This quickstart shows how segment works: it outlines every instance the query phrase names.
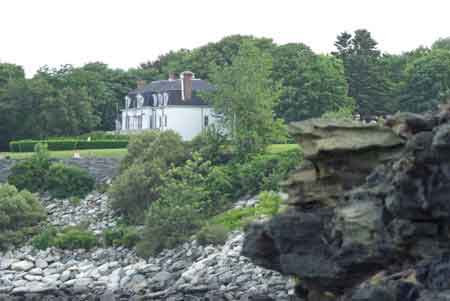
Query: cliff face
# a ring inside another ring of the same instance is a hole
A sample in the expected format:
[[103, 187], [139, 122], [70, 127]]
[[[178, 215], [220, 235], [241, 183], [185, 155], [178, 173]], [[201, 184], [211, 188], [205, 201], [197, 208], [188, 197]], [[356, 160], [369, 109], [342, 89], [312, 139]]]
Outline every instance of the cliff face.
[[450, 125], [447, 111], [436, 115], [422, 116], [410, 114], [397, 115], [384, 126], [321, 120], [312, 120], [292, 124], [292, 133], [304, 150], [306, 160], [284, 185], [289, 194], [288, 209], [271, 220], [252, 225], [247, 231], [242, 253], [258, 265], [294, 276], [298, 280], [297, 295], [304, 300], [390, 300], [394, 301], [423, 300], [450, 300], [450, 294], [446, 295], [445, 290], [450, 290], [450, 242], [449, 235], [450, 213]]

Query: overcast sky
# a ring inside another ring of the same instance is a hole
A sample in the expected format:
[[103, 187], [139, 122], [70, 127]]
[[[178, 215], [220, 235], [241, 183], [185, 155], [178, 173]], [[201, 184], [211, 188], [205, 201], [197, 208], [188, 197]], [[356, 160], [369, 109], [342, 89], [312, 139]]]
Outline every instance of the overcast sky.
[[29, 77], [41, 66], [46, 64], [53, 67], [63, 64], [79, 65], [93, 61], [102, 61], [114, 67], [126, 68], [135, 67], [142, 62], [156, 59], [158, 55], [182, 48], [194, 48], [232, 34], [248, 34], [273, 38], [276, 43], [303, 42], [317, 52], [325, 53], [333, 50], [333, 43], [338, 32], [367, 28], [379, 43], [379, 49], [395, 54], [423, 45], [428, 46], [439, 37], [450, 36], [450, 0], [340, 0], [190, 0], [20, 0], [0, 0], [0, 61], [23, 65]]

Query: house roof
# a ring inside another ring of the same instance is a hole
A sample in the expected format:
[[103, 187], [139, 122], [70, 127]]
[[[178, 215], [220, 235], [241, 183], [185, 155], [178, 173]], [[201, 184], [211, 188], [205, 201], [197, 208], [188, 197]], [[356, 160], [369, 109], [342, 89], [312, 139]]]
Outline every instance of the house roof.
[[[158, 92], [177, 91], [181, 91], [181, 79], [176, 79], [174, 80], [164, 80], [154, 81], [146, 85], [141, 89], [136, 89], [130, 92], [131, 93]], [[206, 81], [201, 79], [192, 79], [192, 87], [193, 91], [205, 91], [212, 90], [213, 86]]]

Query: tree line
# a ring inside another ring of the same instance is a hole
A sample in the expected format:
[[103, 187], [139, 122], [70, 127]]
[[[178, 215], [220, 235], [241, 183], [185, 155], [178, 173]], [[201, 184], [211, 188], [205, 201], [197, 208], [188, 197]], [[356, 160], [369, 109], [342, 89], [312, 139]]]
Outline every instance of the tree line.
[[[166, 79], [171, 72], [179, 73], [185, 70], [192, 70], [198, 78], [240, 86], [251, 94], [234, 95], [235, 99], [259, 106], [255, 93], [264, 92], [260, 96], [271, 98], [270, 107], [275, 116], [286, 122], [320, 116], [324, 113], [348, 107], [363, 116], [384, 115], [400, 111], [422, 112], [431, 109], [450, 98], [450, 38], [439, 39], [430, 48], [422, 47], [395, 55], [382, 52], [369, 31], [362, 29], [351, 33], [345, 32], [338, 35], [335, 44], [335, 51], [330, 54], [316, 54], [304, 43], [275, 44], [271, 39], [237, 35], [226, 37], [218, 42], [205, 45], [191, 50], [183, 49], [162, 55], [155, 60], [143, 63], [139, 66], [128, 70], [114, 69], [100, 62], [89, 63], [80, 67], [67, 65], [54, 69], [44, 66], [31, 78], [27, 79], [21, 66], [0, 62], [0, 147], [5, 148], [9, 140], [74, 135], [96, 130], [113, 130], [117, 113], [123, 106], [123, 98], [128, 91], [136, 87], [137, 79], [148, 81]], [[243, 45], [252, 45], [246, 57], [250, 61], [235, 60]], [[255, 66], [261, 60], [255, 60], [253, 56], [259, 56], [264, 62], [262, 69]], [[256, 85], [248, 88], [244, 82], [262, 80]], [[230, 69], [233, 61], [240, 61], [241, 68]], [[254, 76], [241, 67], [265, 74]], [[273, 91], [261, 90], [266, 80]], [[242, 109], [241, 105], [234, 103], [235, 108]], [[262, 129], [265, 122], [259, 119]], [[224, 86], [220, 90], [224, 91], [228, 88]], [[216, 100], [220, 107], [223, 103]]]

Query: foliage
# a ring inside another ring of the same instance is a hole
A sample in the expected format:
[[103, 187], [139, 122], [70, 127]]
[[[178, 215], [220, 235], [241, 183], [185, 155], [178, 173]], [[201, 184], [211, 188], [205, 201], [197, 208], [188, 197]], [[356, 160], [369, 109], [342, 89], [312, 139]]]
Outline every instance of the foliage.
[[211, 125], [205, 131], [198, 135], [191, 141], [189, 142], [189, 146], [192, 152], [197, 152], [204, 160], [209, 161], [214, 165], [219, 164], [224, 164], [228, 162], [233, 156], [232, 151], [227, 138], [225, 134], [221, 131], [212, 125]]
[[9, 145], [10, 145], [10, 152], [29, 152], [33, 150], [36, 144], [41, 143], [48, 145], [48, 149], [56, 151], [61, 150], [71, 150], [94, 149], [99, 149], [122, 148], [126, 148], [128, 144], [128, 140], [93, 140], [89, 141], [85, 140], [73, 140], [66, 139], [62, 140], [29, 140], [11, 141]]
[[132, 248], [142, 239], [141, 235], [141, 231], [139, 231], [136, 227], [130, 226], [126, 226], [122, 225], [117, 228], [113, 228], [107, 229], [103, 232], [103, 241], [106, 246], [124, 246], [128, 248]]
[[85, 170], [77, 166], [65, 165], [61, 163], [53, 163], [49, 169], [46, 181], [46, 188], [53, 197], [58, 198], [65, 198], [73, 196], [79, 197], [81, 198], [85, 196], [94, 189], [95, 181], [93, 177]]
[[356, 110], [362, 117], [373, 115], [382, 115], [391, 112], [395, 109], [395, 103], [392, 103], [393, 88], [391, 83], [388, 79], [386, 70], [381, 62], [381, 57], [380, 52], [377, 48], [377, 43], [366, 29], [360, 29], [355, 31], [353, 36], [346, 32], [340, 34], [337, 38], [335, 45], [338, 51], [333, 53], [335, 56], [343, 61], [345, 73], [349, 88], [348, 95], [356, 100]]
[[342, 120], [340, 119], [349, 120], [353, 120], [353, 113], [354, 111], [352, 107], [342, 107], [335, 111], [330, 111], [325, 113], [320, 117], [328, 119], [333, 119]]
[[93, 178], [89, 175], [87, 171], [75, 166], [67, 166], [61, 163], [50, 163], [49, 155], [46, 144], [39, 143], [35, 145], [35, 152], [31, 158], [23, 160], [15, 164], [11, 170], [11, 174], [8, 178], [9, 183], [21, 189], [26, 189], [33, 192], [39, 192], [48, 191], [53, 197], [60, 198], [64, 198], [72, 196], [84, 197], [88, 193], [94, 188], [95, 182]]
[[236, 179], [233, 186], [234, 190], [237, 194], [236, 197], [247, 195], [251, 195], [263, 190], [278, 190], [280, 181], [292, 170], [297, 167], [301, 159], [301, 154], [298, 148], [290, 151], [274, 154], [258, 154], [245, 163], [237, 164], [233, 167]]
[[262, 150], [269, 142], [269, 137], [271, 137], [274, 120], [273, 115], [273, 109], [278, 101], [281, 94], [280, 86], [271, 80], [272, 59], [270, 55], [261, 51], [251, 43], [247, 42], [242, 44], [237, 55], [232, 60], [232, 64], [221, 69], [217, 69], [211, 77], [216, 86], [216, 90], [208, 96], [217, 112], [223, 114], [223, 122], [231, 137], [231, 141], [239, 157], [243, 158]]
[[32, 157], [26, 160], [21, 161], [17, 163], [12, 167], [10, 176], [8, 178], [8, 182], [13, 185], [20, 189], [26, 189], [32, 192], [42, 191], [46, 189], [48, 173], [51, 164], [49, 158], [47, 147], [45, 144], [36, 144], [34, 148], [35, 152]]
[[59, 230], [53, 227], [47, 227], [37, 235], [33, 237], [32, 242], [33, 247], [44, 250], [50, 247], [56, 247], [62, 249], [74, 250], [77, 249], [90, 249], [94, 247], [98, 244], [97, 239], [94, 233], [79, 226], [70, 226]]
[[434, 109], [440, 104], [446, 102], [450, 99], [450, 49], [442, 49], [438, 48], [432, 50], [426, 55], [418, 58], [409, 63], [406, 69], [407, 77], [406, 81], [400, 101], [400, 105], [403, 110], [414, 112], [419, 112], [428, 111]]
[[213, 225], [220, 225], [224, 227], [229, 230], [233, 230], [237, 229], [242, 228], [250, 222], [264, 216], [268, 216], [270, 217], [278, 213], [281, 205], [281, 199], [279, 195], [273, 192], [262, 191], [258, 196], [259, 200], [257, 204], [253, 207], [237, 208], [226, 211], [212, 218], [209, 222]]
[[215, 245], [222, 245], [226, 242], [228, 234], [228, 229], [223, 226], [224, 225], [218, 224], [205, 224], [207, 225], [203, 226], [201, 230], [197, 232], [196, 236], [196, 240], [197, 240], [199, 244], [205, 246], [210, 244]]
[[27, 234], [31, 233], [34, 227], [46, 218], [46, 213], [44, 209], [40, 204], [36, 197], [29, 192], [24, 190], [19, 192], [15, 187], [8, 184], [0, 184], [0, 249], [4, 249], [12, 245], [17, 244], [23, 241]]
[[179, 203], [175, 203], [163, 200], [159, 200], [151, 205], [148, 211], [146, 219], [146, 224], [143, 235], [143, 240], [137, 244], [137, 251], [140, 256], [150, 256], [156, 254], [164, 249], [172, 248], [181, 243], [186, 241], [201, 225], [199, 218], [198, 213], [192, 205], [183, 202]]
[[58, 232], [56, 228], [50, 226], [41, 230], [38, 234], [34, 236], [31, 242], [32, 246], [37, 249], [44, 250], [50, 247], [55, 245], [55, 239]]
[[283, 86], [283, 94], [279, 103], [276, 108], [277, 115], [281, 117], [287, 122], [306, 119], [314, 117], [318, 117], [327, 111], [336, 110], [342, 106], [347, 106], [352, 104], [354, 100], [347, 96], [348, 88], [344, 72], [344, 68], [342, 62], [334, 57], [314, 54], [310, 48], [303, 44], [298, 44], [290, 43], [276, 48], [273, 53], [274, 60], [273, 77], [281, 82]]
[[180, 135], [170, 130], [166, 131], [147, 131], [131, 137], [129, 143], [127, 156], [122, 160], [121, 171], [126, 169], [135, 163], [142, 164], [140, 163], [150, 162], [156, 159], [160, 161], [167, 166], [173, 164], [177, 165], [183, 162], [187, 157], [187, 149], [182, 140]]
[[108, 192], [112, 208], [120, 213], [133, 223], [143, 224], [145, 211], [150, 204], [158, 199], [160, 194], [159, 190], [162, 183], [162, 177], [165, 172], [165, 164], [160, 160], [153, 160], [153, 161], [142, 163], [135, 163], [119, 175], [113, 182]]

